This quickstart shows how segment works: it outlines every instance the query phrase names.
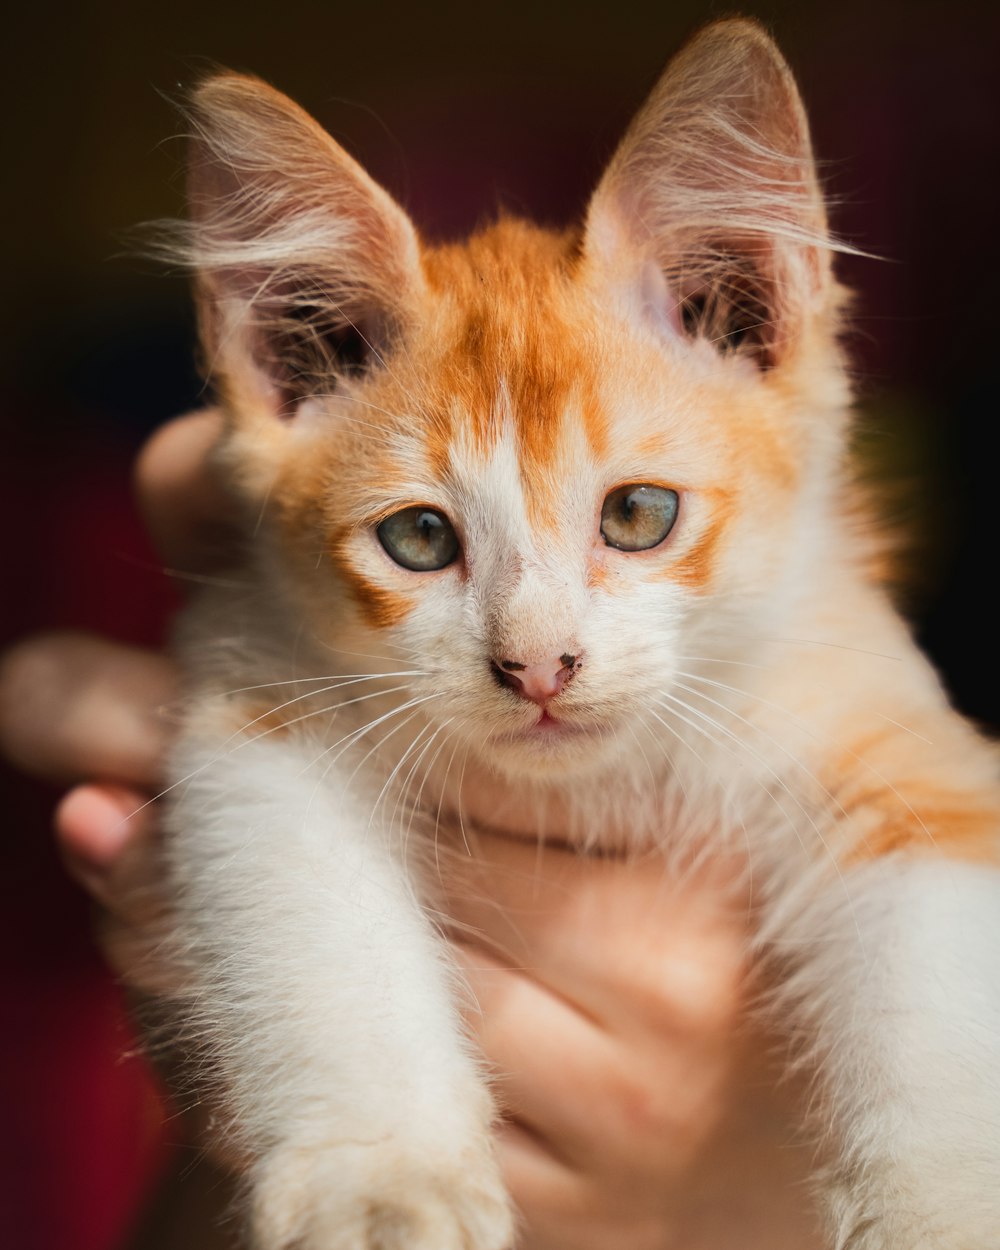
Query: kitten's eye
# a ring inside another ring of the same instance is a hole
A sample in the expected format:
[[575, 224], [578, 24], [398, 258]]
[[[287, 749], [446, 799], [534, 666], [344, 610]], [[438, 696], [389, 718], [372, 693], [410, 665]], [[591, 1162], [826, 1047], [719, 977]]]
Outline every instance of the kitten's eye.
[[607, 545], [623, 551], [640, 551], [655, 547], [667, 537], [676, 520], [679, 501], [677, 493], [671, 489], [652, 485], [635, 484], [620, 487], [610, 493], [604, 501], [601, 518], [601, 533]]
[[459, 542], [451, 523], [443, 514], [428, 508], [418, 506], [405, 509], [388, 517], [379, 524], [376, 532], [383, 547], [393, 560], [403, 567], [413, 571], [431, 571], [443, 568], [453, 562], [459, 553]]

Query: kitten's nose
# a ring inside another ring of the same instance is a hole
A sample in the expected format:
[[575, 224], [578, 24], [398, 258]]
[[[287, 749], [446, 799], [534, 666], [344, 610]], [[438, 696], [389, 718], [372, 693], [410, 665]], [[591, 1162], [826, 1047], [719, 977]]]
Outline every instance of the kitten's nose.
[[541, 705], [558, 694], [575, 675], [582, 663], [582, 655], [565, 653], [530, 665], [513, 660], [505, 659], [491, 661], [492, 670], [500, 684], [509, 688], [519, 696]]

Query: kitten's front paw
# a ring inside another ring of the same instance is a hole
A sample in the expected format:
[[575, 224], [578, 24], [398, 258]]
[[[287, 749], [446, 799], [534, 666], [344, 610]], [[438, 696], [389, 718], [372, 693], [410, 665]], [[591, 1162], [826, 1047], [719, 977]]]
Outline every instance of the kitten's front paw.
[[495, 1161], [486, 1148], [435, 1156], [431, 1150], [404, 1149], [391, 1140], [381, 1145], [280, 1147], [262, 1162], [253, 1194], [253, 1246], [258, 1250], [511, 1250], [515, 1230], [510, 1204]]

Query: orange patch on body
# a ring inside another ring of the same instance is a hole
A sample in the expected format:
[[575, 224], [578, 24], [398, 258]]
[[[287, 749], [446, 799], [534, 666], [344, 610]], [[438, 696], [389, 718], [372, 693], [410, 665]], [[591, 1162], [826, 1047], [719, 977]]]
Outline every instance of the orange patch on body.
[[[1000, 866], [1000, 836], [997, 810], [941, 802], [940, 797], [923, 800], [907, 796], [910, 811], [897, 794], [887, 793], [878, 800], [866, 797], [869, 808], [877, 807], [885, 816], [851, 847], [845, 859], [847, 865], [864, 863], [895, 853], [934, 855], [949, 859]], [[846, 807], [849, 815], [854, 805]]]
[[[857, 838], [846, 848], [845, 865], [856, 865], [896, 853], [931, 855], [974, 862], [1000, 864], [1000, 791], [964, 786], [957, 791], [948, 781], [952, 769], [945, 766], [945, 779], [939, 787], [931, 775], [938, 760], [909, 760], [905, 772], [900, 774], [898, 750], [908, 747], [897, 726], [885, 723], [864, 735], [826, 771], [828, 790], [837, 802], [840, 819], [857, 823]], [[938, 748], [950, 754], [957, 746], [952, 742]]]

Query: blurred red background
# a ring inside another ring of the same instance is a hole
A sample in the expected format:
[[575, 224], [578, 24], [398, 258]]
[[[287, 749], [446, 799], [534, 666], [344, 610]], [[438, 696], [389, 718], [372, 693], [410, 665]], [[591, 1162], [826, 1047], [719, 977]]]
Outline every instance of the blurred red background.
[[[85, 0], [74, 4], [23, 6], [6, 24], [4, 167], [8, 216], [3, 335], [2, 644], [38, 628], [81, 626], [140, 643], [160, 640], [173, 596], [141, 534], [129, 500], [128, 464], [156, 423], [199, 402], [185, 283], [128, 256], [124, 234], [139, 222], [182, 212], [182, 147], [169, 95], [216, 64], [256, 72], [289, 93], [329, 127], [406, 206], [429, 235], [446, 237], [469, 229], [502, 206], [556, 223], [577, 215], [619, 135], [669, 56], [698, 24], [732, 9], [707, 3], [525, 4], [337, 5], [311, 0], [256, 5], [181, 1], [161, 7]], [[963, 709], [993, 726], [1000, 721], [994, 594], [996, 523], [994, 482], [996, 230], [998, 5], [878, 2], [741, 4], [769, 25], [800, 77], [841, 236], [884, 259], [845, 261], [841, 272], [859, 294], [851, 333], [867, 444], [877, 461], [920, 483], [907, 495], [922, 577], [911, 603], [915, 624]], [[88, 904], [60, 873], [47, 827], [55, 793], [4, 773], [3, 934], [4, 1024], [0, 1043], [6, 1124], [0, 1138], [4, 1241], [20, 1250], [112, 1250], [121, 1245], [169, 1138], [142, 1062], [123, 1057], [131, 1046], [116, 992], [90, 943]]]

